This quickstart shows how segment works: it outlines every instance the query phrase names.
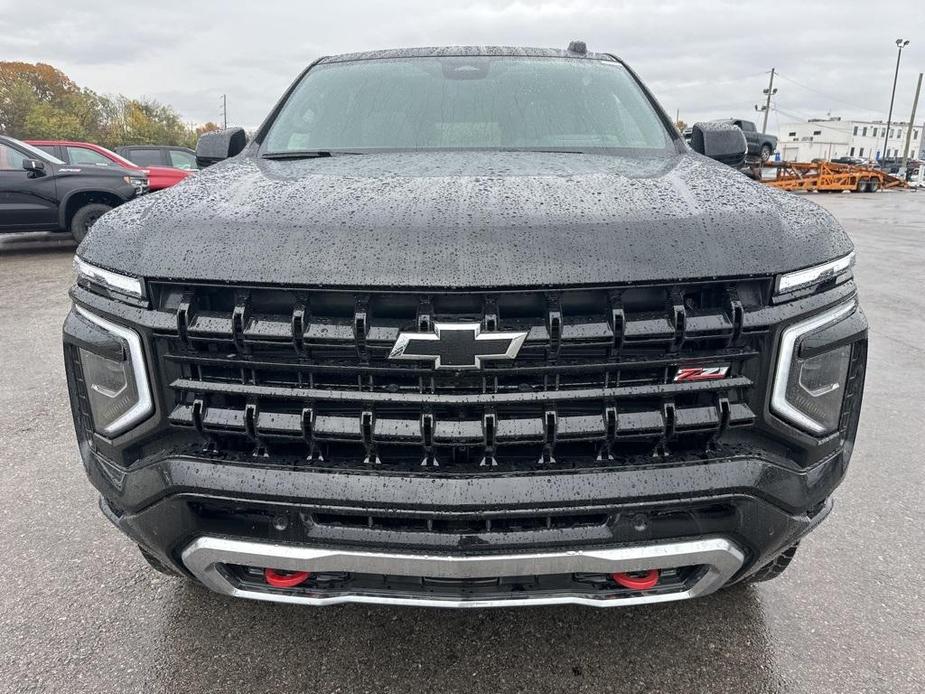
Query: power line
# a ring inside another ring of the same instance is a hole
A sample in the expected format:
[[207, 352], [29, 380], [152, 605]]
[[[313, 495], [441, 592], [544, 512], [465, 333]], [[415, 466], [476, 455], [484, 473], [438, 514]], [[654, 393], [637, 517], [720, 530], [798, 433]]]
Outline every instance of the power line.
[[[828, 125], [821, 121], [813, 121], [813, 126], [838, 132], [847, 135], [851, 135], [853, 131], [852, 125], [846, 129]], [[810, 119], [806, 117], [780, 109], [779, 106], [772, 106], [773, 110], [790, 118], [794, 118], [802, 122], [804, 121], [808, 123]]]
[[740, 84], [742, 81], [762, 76], [768, 75], [770, 71], [761, 71], [763, 72], [746, 75], [737, 76], [719, 80], [693, 80], [686, 82], [674, 82], [668, 83], [664, 80], [652, 80], [651, 83], [656, 91], [660, 94], [670, 94], [678, 90], [697, 89], [702, 87], [707, 84], [713, 87], [730, 84]]
[[[847, 118], [843, 120], [822, 120], [816, 115], [808, 115], [800, 109], [795, 109], [788, 111], [779, 108], [779, 104], [772, 107], [786, 116], [802, 121], [808, 122], [812, 121], [816, 124], [844, 122], [856, 122], [879, 127], [881, 125], [885, 126], [885, 119], [878, 120], [859, 118]], [[897, 121], [893, 123], [894, 126], [907, 125], [906, 121]], [[849, 132], [834, 126], [822, 126], [835, 130], [839, 130], [842, 132]]]
[[879, 115], [883, 115], [882, 112], [855, 104], [836, 97], [804, 84], [778, 72], [775, 75], [802, 88], [820, 95], [834, 101], [871, 113], [875, 113]]
[[[833, 131], [851, 138], [855, 135], [854, 130], [855, 126], [850, 126], [846, 129], [836, 127], [820, 121], [812, 121], [811, 126]], [[783, 110], [776, 106], [771, 106], [777, 115], [779, 113], [791, 118], [798, 120], [802, 124], [810, 124], [807, 118], [803, 116]], [[909, 124], [904, 123], [895, 125], [901, 125], [902, 127], [915, 128], [915, 124]], [[783, 131], [778, 122], [778, 133]], [[883, 124], [882, 120], [879, 124], [874, 125], [879, 128]], [[834, 144], [832, 143], [822, 142], [822, 144]], [[858, 122], [865, 123], [870, 121], [860, 121]]]
[[772, 108], [779, 111], [789, 117], [793, 117], [807, 121], [817, 116], [808, 115], [799, 107], [786, 107], [782, 109], [780, 106], [779, 100], [777, 100]]
[[827, 121], [823, 121], [813, 120], [803, 115], [785, 110], [781, 109], [777, 106], [773, 106], [773, 110], [791, 119], [794, 119], [802, 124], [808, 124], [812, 121], [812, 125], [844, 134], [851, 134], [853, 131], [853, 126], [845, 127], [839, 127], [831, 125], [826, 125]]

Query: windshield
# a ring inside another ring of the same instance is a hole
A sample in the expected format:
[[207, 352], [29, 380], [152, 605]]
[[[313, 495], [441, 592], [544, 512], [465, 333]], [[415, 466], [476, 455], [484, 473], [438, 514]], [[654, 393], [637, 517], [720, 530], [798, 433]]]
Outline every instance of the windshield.
[[9, 138], [17, 147], [26, 152], [33, 158], [58, 165], [63, 165], [65, 162], [42, 150], [29, 144], [13, 138]]
[[107, 148], [97, 145], [97, 150], [102, 153], [111, 160], [124, 168], [131, 169], [138, 169], [137, 165], [129, 161], [123, 157], [112, 151]]
[[264, 154], [304, 151], [447, 150], [505, 150], [600, 151], [627, 150], [666, 151], [672, 142], [652, 105], [624, 66], [612, 61], [584, 59], [480, 56], [383, 59], [321, 64], [311, 69], [292, 93], [271, 126], [263, 144]]

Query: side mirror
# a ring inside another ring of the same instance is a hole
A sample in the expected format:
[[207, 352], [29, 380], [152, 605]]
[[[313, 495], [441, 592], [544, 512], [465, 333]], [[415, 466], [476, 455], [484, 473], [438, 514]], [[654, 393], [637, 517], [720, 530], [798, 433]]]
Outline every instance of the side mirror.
[[43, 175], [45, 171], [45, 163], [40, 160], [34, 159], [23, 159], [22, 168], [34, 176]]
[[744, 165], [747, 151], [747, 145], [745, 137], [741, 129], [730, 123], [718, 121], [696, 123], [692, 128], [690, 142], [692, 149], [706, 156], [738, 169]]
[[247, 138], [244, 129], [239, 127], [235, 127], [219, 131], [208, 132], [199, 137], [196, 148], [196, 159], [198, 167], [203, 168], [237, 155], [244, 149], [247, 143]]

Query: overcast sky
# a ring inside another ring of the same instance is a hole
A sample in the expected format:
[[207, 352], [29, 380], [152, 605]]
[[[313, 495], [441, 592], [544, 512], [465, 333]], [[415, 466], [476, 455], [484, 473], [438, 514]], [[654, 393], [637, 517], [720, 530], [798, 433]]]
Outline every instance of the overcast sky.
[[[831, 115], [886, 118], [896, 56], [895, 38], [902, 36], [912, 41], [903, 53], [893, 120], [908, 119], [918, 71], [925, 70], [925, 0], [878, 2], [849, 0], [764, 2], [709, 0], [683, 2], [634, 1], [489, 2], [372, 0], [223, 2], [183, 0], [69, 2], [0, 0], [0, 60], [47, 62], [63, 70], [79, 84], [100, 92], [150, 97], [174, 106], [188, 122], [221, 121], [221, 94], [228, 94], [229, 125], [257, 126], [284, 89], [306, 64], [319, 55], [391, 47], [457, 44], [488, 44], [565, 47], [571, 39], [584, 39], [591, 50], [617, 53], [640, 73], [669, 113], [690, 122], [703, 118], [754, 115], [773, 65], [781, 75], [768, 130], [776, 132], [776, 123]], [[925, 121], [924, 97], [916, 121]]]

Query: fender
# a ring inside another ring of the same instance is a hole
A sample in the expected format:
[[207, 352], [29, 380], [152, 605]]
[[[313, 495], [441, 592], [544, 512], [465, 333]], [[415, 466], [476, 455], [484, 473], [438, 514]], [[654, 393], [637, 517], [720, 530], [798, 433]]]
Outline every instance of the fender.
[[66, 229], [67, 225], [67, 210], [70, 199], [77, 194], [88, 193], [95, 193], [103, 195], [114, 195], [120, 199], [122, 203], [126, 202], [134, 197], [134, 195], [126, 196], [116, 190], [107, 190], [94, 186], [85, 186], [67, 192], [60, 200], [58, 210], [58, 219], [59, 225], [62, 229]]

